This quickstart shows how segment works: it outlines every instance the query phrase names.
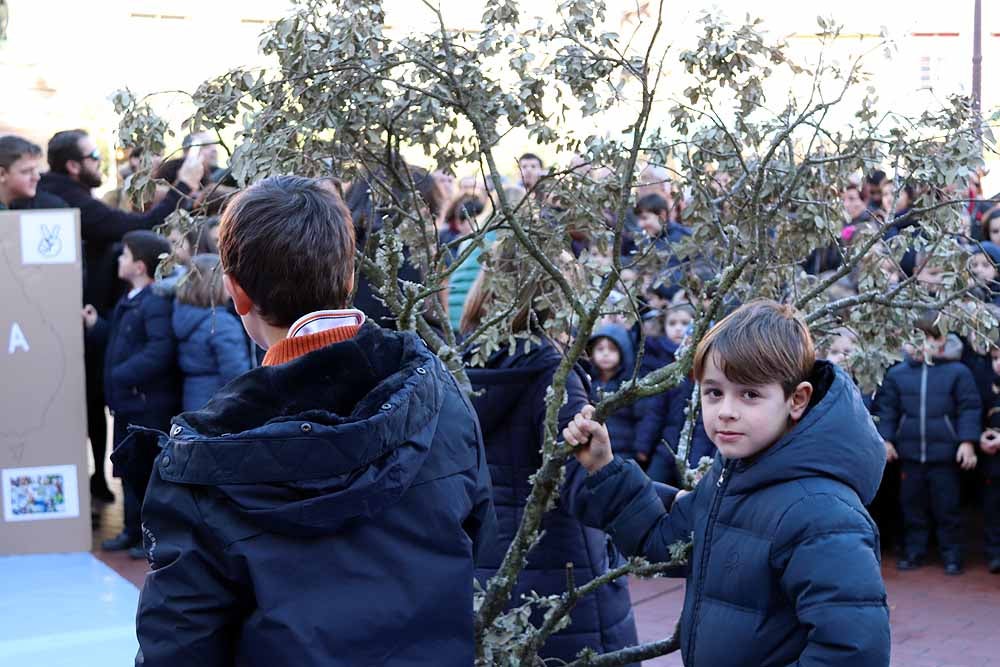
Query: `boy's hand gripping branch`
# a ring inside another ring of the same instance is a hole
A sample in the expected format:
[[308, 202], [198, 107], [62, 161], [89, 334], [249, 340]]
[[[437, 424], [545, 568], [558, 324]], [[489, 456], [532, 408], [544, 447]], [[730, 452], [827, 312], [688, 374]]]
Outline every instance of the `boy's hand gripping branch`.
[[613, 460], [613, 455], [609, 434], [606, 426], [593, 419], [595, 408], [591, 405], [586, 405], [563, 430], [563, 437], [566, 443], [574, 447], [574, 453], [578, 461], [588, 472], [592, 474], [600, 470]]

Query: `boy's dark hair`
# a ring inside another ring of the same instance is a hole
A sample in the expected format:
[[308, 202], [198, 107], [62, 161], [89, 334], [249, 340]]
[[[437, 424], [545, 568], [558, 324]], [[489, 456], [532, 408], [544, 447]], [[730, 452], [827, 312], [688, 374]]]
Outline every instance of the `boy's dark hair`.
[[792, 306], [769, 300], [756, 300], [739, 308], [715, 325], [701, 341], [696, 350], [693, 370], [694, 376], [699, 382], [703, 379], [708, 359], [712, 358], [730, 381], [740, 384], [753, 386], [778, 382], [782, 387], [786, 398], [792, 394], [796, 387], [810, 376], [815, 362], [815, 349], [809, 329], [800, 313]]
[[665, 219], [669, 217], [670, 207], [666, 199], [659, 195], [655, 194], [651, 194], [643, 197], [638, 200], [634, 208], [635, 215], [638, 216], [644, 213], [651, 213]]
[[347, 306], [354, 280], [355, 236], [350, 214], [334, 188], [315, 179], [292, 176], [277, 176], [266, 179], [232, 197], [222, 216], [219, 240], [219, 252], [224, 273], [230, 275], [242, 288], [267, 322], [274, 326], [289, 326], [306, 313], [324, 309], [337, 309]]
[[886, 173], [883, 170], [877, 169], [870, 171], [866, 178], [867, 183], [874, 186], [880, 186], [886, 177]]
[[941, 331], [938, 326], [938, 322], [940, 318], [940, 313], [935, 310], [927, 310], [915, 321], [915, 328], [921, 331], [928, 336], [935, 338], [941, 338]]
[[57, 132], [48, 142], [47, 151], [47, 159], [52, 172], [66, 174], [66, 163], [71, 160], [79, 161], [84, 157], [81, 153], [78, 141], [89, 135], [85, 130], [77, 129]]
[[518, 163], [524, 160], [534, 160], [538, 162], [540, 168], [544, 168], [544, 164], [542, 160], [539, 156], [535, 154], [530, 152], [526, 152], [518, 158]]
[[41, 155], [41, 148], [37, 145], [21, 137], [12, 135], [0, 137], [0, 168], [9, 169], [18, 160], [24, 157], [37, 157]]
[[146, 230], [136, 230], [125, 233], [121, 242], [130, 250], [134, 261], [143, 261], [147, 276], [151, 278], [155, 278], [155, 272], [162, 255], [169, 255], [172, 250], [170, 242], [165, 238], [154, 232]]
[[693, 318], [697, 317], [696, 311], [691, 303], [680, 303], [678, 304], [669, 306], [666, 313], [669, 318], [670, 313], [685, 312]]
[[473, 195], [462, 195], [451, 204], [446, 213], [445, 220], [453, 231], [456, 231], [459, 223], [463, 221], [471, 221], [484, 212], [485, 206], [480, 198]]

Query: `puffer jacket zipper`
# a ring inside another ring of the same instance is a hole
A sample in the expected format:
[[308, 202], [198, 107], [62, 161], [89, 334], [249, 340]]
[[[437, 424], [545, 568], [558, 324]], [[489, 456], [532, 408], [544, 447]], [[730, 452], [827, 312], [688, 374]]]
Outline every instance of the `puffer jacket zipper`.
[[711, 548], [716, 518], [727, 487], [731, 479], [731, 472], [735, 461], [727, 461], [724, 466], [716, 483], [716, 487], [706, 524], [704, 536], [702, 541], [703, 547], [698, 572], [698, 578], [695, 584], [695, 599], [689, 626], [687, 648], [687, 654], [682, 661], [686, 664], [694, 664], [695, 648], [698, 620], [703, 593], [704, 584]]
[[920, 423], [921, 445], [920, 463], [926, 463], [927, 452], [926, 431], [926, 411], [927, 389], [927, 366], [926, 362], [922, 364], [920, 399]]

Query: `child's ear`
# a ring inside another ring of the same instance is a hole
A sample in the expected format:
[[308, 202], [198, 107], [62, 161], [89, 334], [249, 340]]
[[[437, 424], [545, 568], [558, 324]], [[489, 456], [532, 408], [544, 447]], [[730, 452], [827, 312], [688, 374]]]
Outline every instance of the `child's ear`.
[[813, 386], [808, 382], [801, 382], [794, 390], [789, 398], [790, 410], [790, 418], [794, 421], [801, 419], [807, 409], [813, 393]]
[[253, 308], [253, 304], [246, 292], [235, 279], [228, 274], [223, 274], [223, 283], [226, 290], [233, 300], [235, 308], [238, 314], [242, 316], [249, 314]]

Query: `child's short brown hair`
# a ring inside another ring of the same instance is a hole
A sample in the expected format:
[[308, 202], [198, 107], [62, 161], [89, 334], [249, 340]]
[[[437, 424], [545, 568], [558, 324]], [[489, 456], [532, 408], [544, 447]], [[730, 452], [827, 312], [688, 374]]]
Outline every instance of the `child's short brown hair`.
[[278, 176], [265, 179], [233, 197], [223, 213], [219, 233], [219, 251], [223, 271], [239, 284], [259, 311], [263, 319], [273, 326], [289, 326], [302, 316], [313, 311], [346, 307], [353, 286], [355, 245], [354, 228], [349, 212], [335, 189], [315, 179], [292, 176]]
[[815, 351], [812, 337], [804, 320], [794, 307], [769, 300], [757, 300], [742, 306], [715, 325], [700, 342], [696, 351], [693, 372], [699, 382], [703, 378], [707, 361], [711, 356], [730, 381], [746, 385], [761, 385], [777, 382], [782, 386], [786, 397], [790, 396], [797, 386], [809, 377], [815, 363]]

